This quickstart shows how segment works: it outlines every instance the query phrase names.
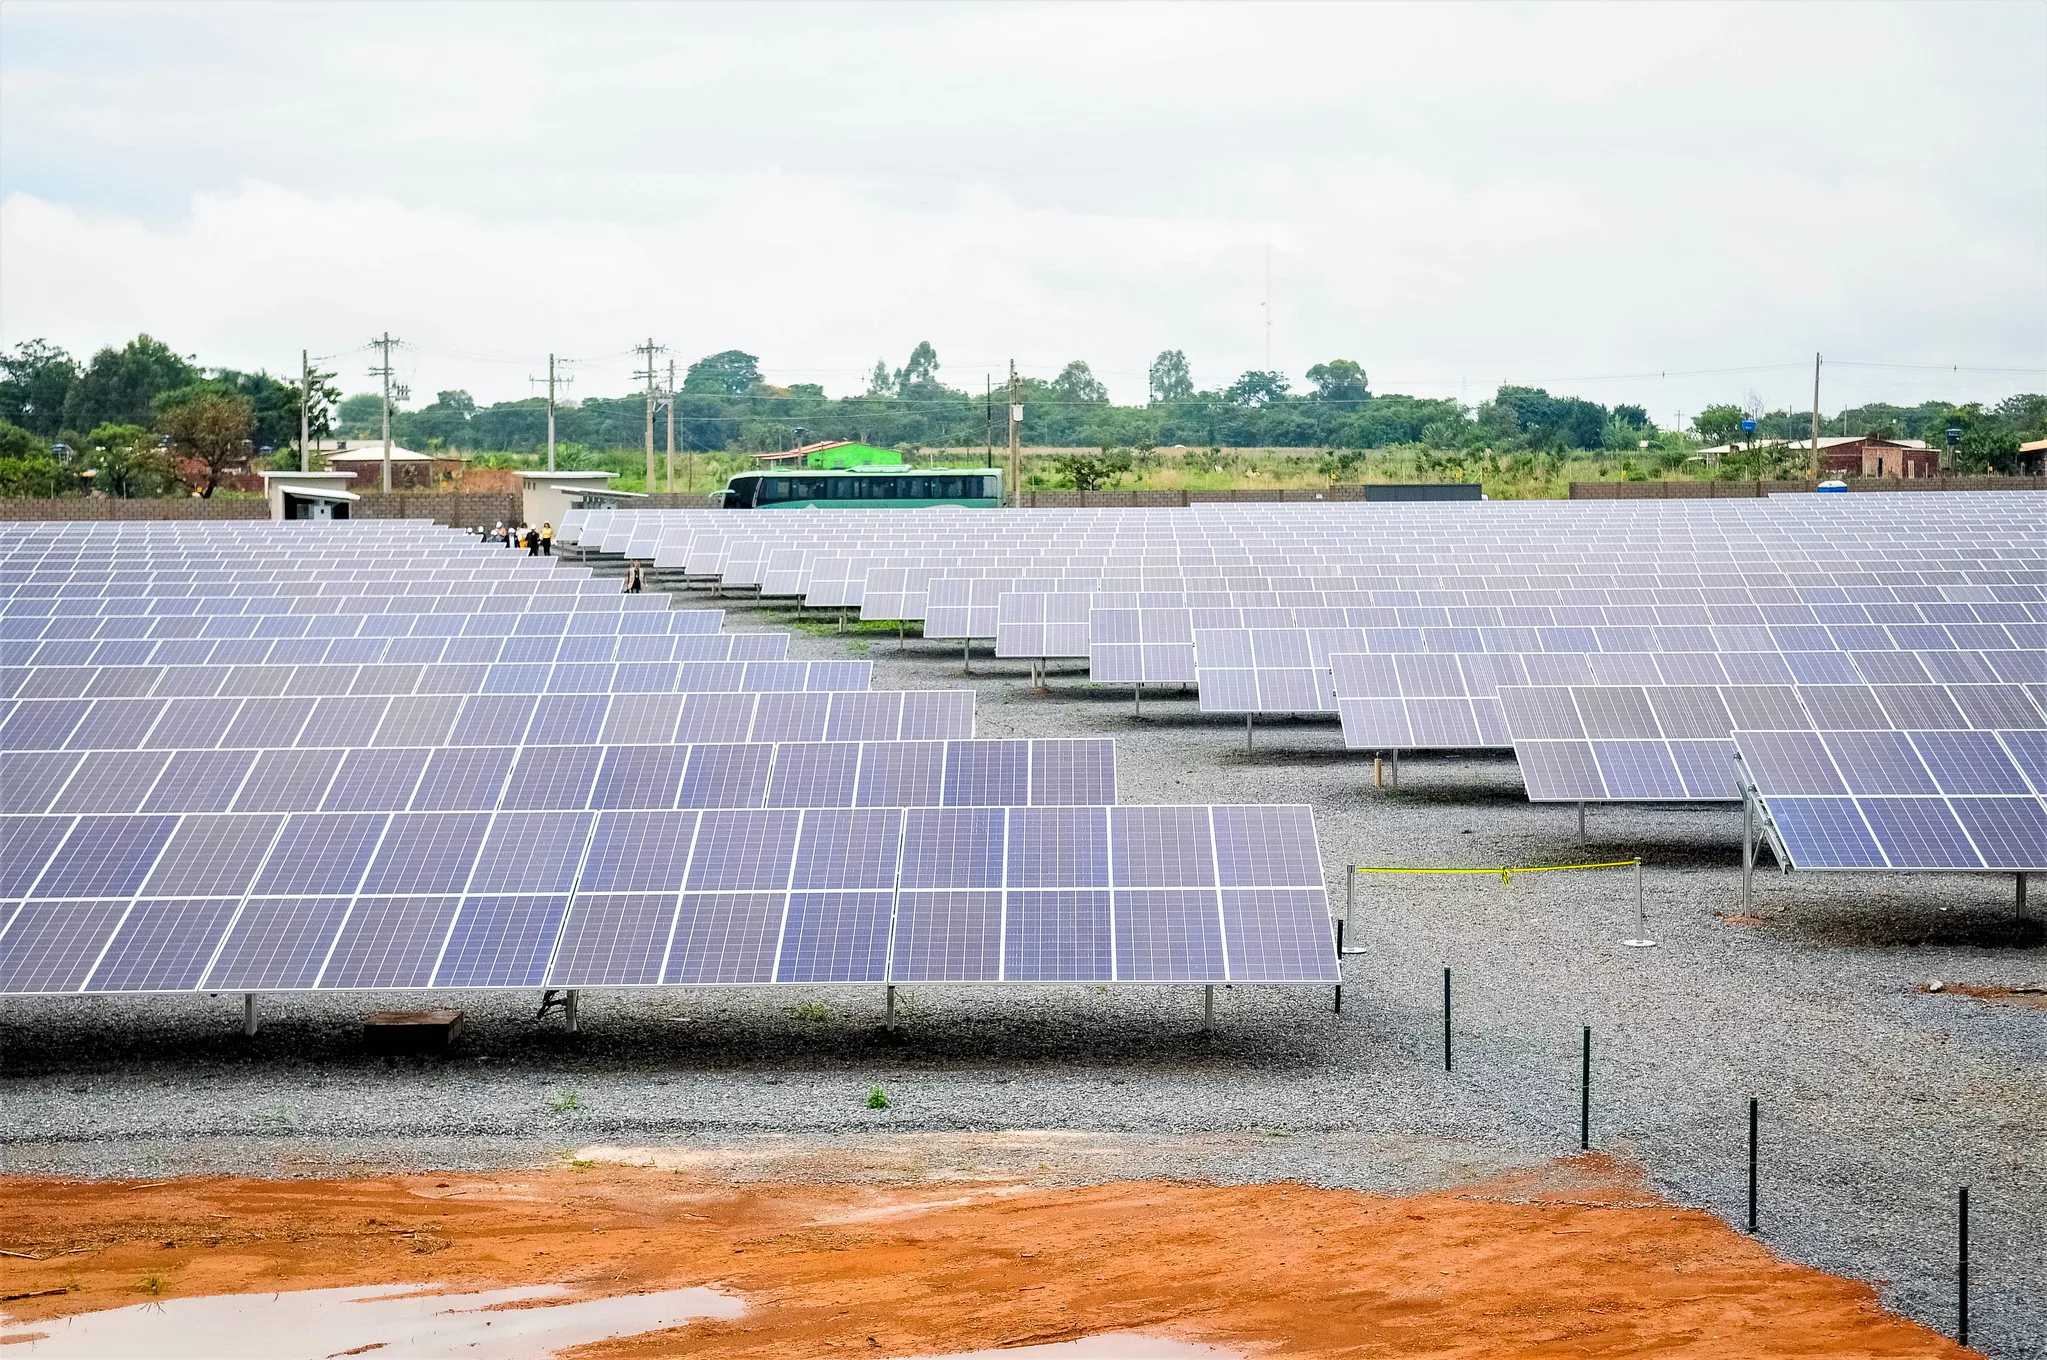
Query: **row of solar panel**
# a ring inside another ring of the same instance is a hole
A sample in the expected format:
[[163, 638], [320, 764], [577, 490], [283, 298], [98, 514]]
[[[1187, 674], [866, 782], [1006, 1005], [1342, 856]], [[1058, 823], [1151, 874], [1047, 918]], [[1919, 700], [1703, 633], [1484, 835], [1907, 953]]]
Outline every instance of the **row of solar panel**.
[[[229, 596], [137, 601], [15, 599], [0, 607], [0, 616], [7, 618], [120, 616], [124, 617], [171, 616], [411, 615], [426, 614], [458, 616], [501, 614], [664, 612], [669, 608], [669, 598], [660, 594], [633, 594], [615, 588], [592, 595], [414, 595], [401, 591], [378, 595], [320, 596]], [[108, 603], [151, 605], [147, 610], [101, 608]]]
[[[870, 681], [871, 661], [786, 661], [531, 665], [511, 663], [488, 666], [250, 666], [134, 668], [53, 667], [30, 670], [15, 702], [25, 705], [53, 702], [29, 693], [31, 685], [41, 693], [62, 690], [96, 692], [113, 697], [175, 698], [269, 696], [307, 698], [345, 695], [558, 694], [840, 692], [865, 689]], [[143, 696], [122, 695], [122, 689], [146, 690]]]
[[654, 746], [387, 747], [0, 753], [0, 812], [12, 814], [561, 810], [698, 808], [1107, 805], [1116, 802], [1113, 742], [1105, 738], [1051, 740], [709, 744]]
[[796, 982], [1337, 982], [1313, 820], [1305, 807], [1112, 808], [433, 814], [249, 817], [10, 819], [7, 886], [27, 884], [28, 901], [0, 904], [0, 993], [575, 986]]
[[[1645, 801], [1731, 801], [1741, 796], [1732, 761], [1738, 732], [1723, 740], [1521, 740], [1514, 747], [1530, 802]], [[2014, 781], [2023, 793], [2024, 779], [2006, 779], [2015, 758], [2036, 759], [2037, 733], [1999, 733], [1963, 731], [1901, 733], [1891, 730], [1884, 740], [1915, 744], [1927, 766], [1938, 770], [1941, 784], [1965, 796], [2007, 794], [2013, 790], [2000, 786]], [[1807, 734], [1786, 734], [1802, 740]]]
[[102, 667], [300, 665], [354, 666], [571, 662], [713, 662], [785, 659], [789, 635], [784, 633], [575, 635], [563, 638], [489, 637], [387, 637], [379, 636], [282, 638], [0, 642], [0, 673], [24, 667]]
[[1338, 697], [1429, 697], [1496, 694], [1501, 685], [1927, 684], [2047, 683], [2047, 655], [2033, 651], [1974, 652], [1936, 651], [1733, 653], [1447, 654], [1413, 653], [1378, 655], [1328, 653]]
[[1795, 867], [1807, 870], [2033, 871], [2047, 868], [2047, 732], [1998, 733], [1995, 741], [1954, 742], [1954, 735], [1839, 730], [1819, 732], [1736, 732], [1743, 768], [1763, 801], [1772, 833]]
[[158, 580], [154, 573], [127, 573], [128, 579], [118, 579], [116, 574], [80, 571], [63, 579], [0, 581], [0, 593], [11, 599], [147, 606], [161, 599], [309, 598], [389, 595], [395, 586], [412, 595], [542, 598], [565, 604], [569, 598], [584, 595], [612, 596], [620, 593], [618, 581], [596, 578], [590, 569], [569, 567], [558, 572], [466, 574], [443, 567], [431, 575], [406, 575], [394, 571], [381, 580], [355, 580], [308, 572], [303, 579], [277, 579], [280, 573], [226, 572], [215, 582]]
[[[1513, 588], [1450, 577], [1433, 589], [1395, 588], [1389, 578], [1336, 578], [1320, 586], [1255, 579], [1206, 583], [1180, 577], [953, 579], [934, 567], [915, 590], [876, 589], [874, 573], [808, 590], [802, 603], [830, 607], [859, 606], [863, 619], [928, 619], [933, 610], [995, 608], [997, 623], [1005, 621], [1004, 596], [1089, 595], [1095, 608], [1312, 609], [1347, 611], [1331, 621], [1348, 626], [1576, 626], [1684, 624], [1840, 624], [1996, 621], [2041, 622], [2044, 588], [2031, 585], [1898, 584], [1861, 590], [1838, 586], [1736, 590], [1580, 590], [1577, 578], [1560, 579], [1548, 588]], [[1040, 621], [1029, 605], [1010, 606], [1009, 621]], [[1702, 602], [1701, 595], [1733, 597]]]
[[[650, 607], [625, 610], [539, 610], [533, 614], [510, 609], [471, 614], [392, 612], [321, 614], [212, 614], [158, 610], [144, 614], [68, 614], [0, 619], [0, 637], [31, 640], [40, 637], [384, 637], [507, 637], [513, 633], [533, 635], [601, 635], [605, 633], [714, 633], [725, 626], [725, 611], [717, 608], [662, 608], [663, 596], [629, 596], [653, 601]], [[556, 627], [565, 618], [568, 627]]]
[[829, 692], [593, 694], [346, 695], [311, 699], [273, 696], [166, 699], [24, 700], [0, 710], [0, 751], [281, 748], [287, 746], [481, 746], [761, 742], [943, 740], [973, 738], [974, 694], [970, 691], [856, 691]]

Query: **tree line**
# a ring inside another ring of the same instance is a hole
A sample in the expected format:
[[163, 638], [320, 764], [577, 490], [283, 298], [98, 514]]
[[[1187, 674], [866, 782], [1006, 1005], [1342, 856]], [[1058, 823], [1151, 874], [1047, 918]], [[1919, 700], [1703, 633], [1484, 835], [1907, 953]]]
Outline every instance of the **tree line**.
[[[1810, 414], [1727, 402], [1698, 413], [1689, 432], [1661, 429], [1641, 404], [1605, 405], [1535, 387], [1504, 385], [1478, 404], [1371, 391], [1366, 370], [1353, 359], [1335, 359], [1308, 367], [1298, 388], [1284, 372], [1248, 371], [1226, 386], [1198, 390], [1183, 350], [1162, 351], [1150, 366], [1146, 403], [1118, 406], [1084, 360], [1070, 361], [1053, 379], [1019, 378], [1027, 444], [1143, 452], [1180, 446], [1331, 450], [1338, 474], [1349, 466], [1342, 454], [1402, 447], [1475, 455], [1655, 452], [1666, 463], [1706, 446], [1804, 439]], [[33, 493], [36, 484], [76, 489], [84, 472], [107, 494], [213, 493], [225, 468], [296, 445], [302, 396], [296, 382], [201, 363], [145, 334], [83, 362], [45, 341], [31, 339], [0, 358], [0, 492]], [[863, 393], [832, 399], [818, 384], [767, 382], [754, 354], [725, 350], [692, 362], [676, 392], [657, 394], [664, 443], [667, 406], [673, 404], [679, 447], [689, 451], [764, 452], [820, 440], [848, 439], [884, 447], [966, 449], [1007, 443], [1008, 383], [977, 393], [945, 383], [934, 346], [921, 341], [898, 368], [878, 359]], [[1873, 434], [1942, 443], [1949, 428], [1962, 431], [1953, 464], [1956, 472], [2019, 471], [2019, 443], [2047, 436], [2047, 396], [2022, 393], [1990, 406], [1929, 401], [1913, 407], [1867, 404], [1826, 417], [1823, 433]], [[546, 402], [536, 397], [481, 406], [464, 390], [443, 390], [429, 404], [392, 412], [392, 437], [407, 448], [475, 455], [532, 455], [546, 447]], [[645, 432], [646, 396], [634, 393], [558, 405], [557, 438], [570, 452], [638, 448]], [[381, 434], [382, 402], [375, 393], [341, 397], [331, 374], [315, 373], [307, 416], [315, 437], [374, 438]]]

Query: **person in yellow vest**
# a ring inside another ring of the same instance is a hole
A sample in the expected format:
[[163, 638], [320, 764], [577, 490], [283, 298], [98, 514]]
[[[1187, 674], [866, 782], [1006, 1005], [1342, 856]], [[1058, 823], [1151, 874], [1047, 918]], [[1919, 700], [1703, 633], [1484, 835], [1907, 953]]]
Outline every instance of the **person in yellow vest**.
[[550, 522], [544, 522], [541, 531], [541, 551], [543, 555], [551, 556], [551, 546], [554, 535], [554, 531]]

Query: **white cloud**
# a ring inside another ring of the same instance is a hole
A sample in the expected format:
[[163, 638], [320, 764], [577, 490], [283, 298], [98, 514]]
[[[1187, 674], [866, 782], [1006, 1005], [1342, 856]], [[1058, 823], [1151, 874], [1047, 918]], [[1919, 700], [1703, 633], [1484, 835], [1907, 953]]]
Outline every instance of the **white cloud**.
[[[1534, 381], [1666, 413], [1755, 385], [1772, 402], [1800, 402], [1810, 356], [2047, 369], [2047, 14], [2038, 7], [755, 6], [6, 6], [0, 16], [0, 341], [42, 335], [79, 350], [147, 330], [211, 362], [290, 369], [301, 346], [334, 353], [385, 329], [405, 338], [415, 392], [462, 386], [486, 400], [519, 396], [550, 350], [586, 357], [579, 393], [619, 392], [649, 331], [682, 359], [739, 345], [781, 376], [844, 391], [928, 338], [962, 387], [1015, 357], [1035, 373], [1083, 356], [1128, 400], [1158, 348], [1186, 348], [1204, 382], [1263, 364], [1264, 247], [1273, 246], [1274, 364], [1293, 373], [1339, 353], [1364, 362], [1377, 388], [1477, 397], [1499, 381]], [[2000, 394], [2047, 378], [1840, 368], [1827, 401]], [[1780, 365], [1751, 375], [1598, 381], [1600, 375]]]

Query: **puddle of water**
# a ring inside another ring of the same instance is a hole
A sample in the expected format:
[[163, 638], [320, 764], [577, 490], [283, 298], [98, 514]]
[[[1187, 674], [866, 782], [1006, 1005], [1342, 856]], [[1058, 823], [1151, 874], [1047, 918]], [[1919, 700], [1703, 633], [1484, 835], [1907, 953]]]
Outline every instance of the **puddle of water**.
[[1069, 1342], [951, 1354], [930, 1360], [1242, 1360], [1242, 1352], [1227, 1350], [1176, 1340], [1115, 1332]]
[[526, 1360], [590, 1342], [680, 1325], [697, 1318], [734, 1318], [744, 1314], [741, 1300], [704, 1287], [505, 1309], [495, 1306], [565, 1297], [574, 1292], [561, 1284], [501, 1289], [465, 1294], [421, 1294], [437, 1285], [394, 1284], [259, 1294], [175, 1298], [129, 1307], [28, 1323], [0, 1318], [0, 1332], [35, 1336], [28, 1340], [0, 1339], [0, 1360], [324, 1360], [350, 1354], [378, 1360]]

